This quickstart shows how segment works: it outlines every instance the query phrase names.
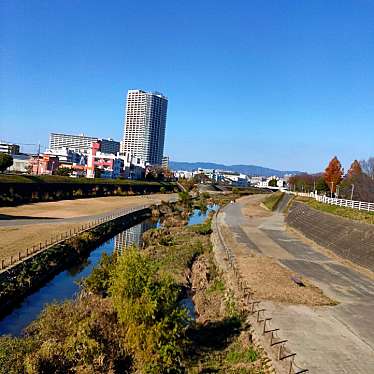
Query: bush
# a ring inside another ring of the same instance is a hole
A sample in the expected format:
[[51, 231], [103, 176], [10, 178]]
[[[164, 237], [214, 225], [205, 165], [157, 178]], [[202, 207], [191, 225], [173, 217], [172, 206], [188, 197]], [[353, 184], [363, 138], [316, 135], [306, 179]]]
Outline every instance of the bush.
[[136, 367], [140, 372], [161, 373], [173, 368], [177, 372], [176, 368], [181, 368], [182, 357], [187, 341], [185, 337], [185, 330], [188, 319], [186, 310], [178, 306], [179, 288], [171, 278], [157, 273], [157, 267], [154, 262], [133, 248], [126, 251], [124, 255], [120, 257], [113, 275], [113, 281], [110, 292], [120, 322], [124, 332], [124, 344], [133, 355]]
[[203, 224], [199, 224], [191, 226], [191, 230], [199, 234], [204, 235], [208, 235], [212, 233], [211, 224], [211, 220], [209, 217]]

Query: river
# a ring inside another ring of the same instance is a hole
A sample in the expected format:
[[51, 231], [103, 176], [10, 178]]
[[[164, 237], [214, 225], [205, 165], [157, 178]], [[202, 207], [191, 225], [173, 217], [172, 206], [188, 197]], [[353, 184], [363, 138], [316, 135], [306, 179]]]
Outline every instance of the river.
[[[45, 305], [54, 302], [61, 302], [65, 300], [74, 298], [80, 290], [78, 283], [82, 279], [88, 276], [100, 260], [103, 253], [109, 254], [116, 250], [120, 251], [133, 244], [141, 246], [141, 238], [143, 233], [147, 230], [159, 226], [159, 222], [155, 223], [148, 219], [118, 234], [108, 241], [93, 250], [85, 261], [69, 268], [61, 272], [43, 286], [33, 293], [28, 296], [6, 316], [0, 322], [0, 335], [8, 334], [16, 336], [20, 335], [23, 329], [38, 317]], [[202, 223], [207, 217], [210, 211], [218, 209], [216, 205], [211, 205], [205, 213], [195, 209], [189, 219], [189, 225]]]

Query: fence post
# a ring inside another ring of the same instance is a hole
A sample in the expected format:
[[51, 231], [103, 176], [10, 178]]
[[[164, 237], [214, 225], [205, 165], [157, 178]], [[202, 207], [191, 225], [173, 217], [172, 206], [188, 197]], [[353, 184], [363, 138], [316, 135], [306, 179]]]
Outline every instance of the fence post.
[[4, 269], [4, 259], [2, 259], [1, 262], [1, 269]]
[[13, 256], [11, 254], [10, 265], [14, 264], [13, 263]]
[[18, 259], [20, 262], [21, 258], [21, 253], [19, 250], [18, 255]]

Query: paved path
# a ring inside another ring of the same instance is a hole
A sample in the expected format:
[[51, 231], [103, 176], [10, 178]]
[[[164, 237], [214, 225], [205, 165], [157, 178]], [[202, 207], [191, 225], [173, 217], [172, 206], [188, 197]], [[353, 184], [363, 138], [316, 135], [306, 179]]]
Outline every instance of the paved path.
[[218, 222], [229, 227], [237, 243], [247, 247], [248, 252], [276, 258], [284, 266], [306, 277], [323, 290], [326, 295], [340, 303], [336, 306], [314, 307], [295, 305], [266, 301], [263, 303], [272, 315], [274, 324], [281, 329], [283, 336], [289, 339], [289, 345], [297, 354], [297, 362], [310, 370], [311, 373], [374, 373], [374, 282], [370, 279], [340, 262], [329, 257], [294, 234], [286, 231], [283, 214], [279, 212], [271, 214], [258, 207], [263, 196], [251, 196], [240, 199], [236, 204], [229, 204], [221, 213]]

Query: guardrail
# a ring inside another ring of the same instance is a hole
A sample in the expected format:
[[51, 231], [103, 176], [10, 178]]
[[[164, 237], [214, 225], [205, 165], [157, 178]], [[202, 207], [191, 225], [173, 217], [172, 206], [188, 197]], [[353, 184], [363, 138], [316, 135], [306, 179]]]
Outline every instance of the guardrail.
[[233, 252], [226, 244], [221, 233], [217, 222], [217, 218], [220, 211], [219, 209], [216, 213], [214, 222], [217, 234], [220, 242], [225, 251], [229, 265], [235, 276], [237, 283], [238, 289], [241, 293], [245, 305], [249, 313], [255, 320], [262, 332], [262, 336], [269, 336], [269, 348], [273, 350], [277, 348], [276, 360], [288, 362], [288, 374], [297, 374], [308, 373], [309, 369], [303, 368], [297, 365], [295, 361], [296, 353], [288, 349], [286, 345], [288, 341], [287, 339], [282, 339], [279, 335], [280, 328], [271, 327], [271, 322], [272, 318], [266, 315], [266, 308], [261, 306], [261, 301], [254, 299], [254, 294], [251, 290], [240, 271], [238, 262]]
[[54, 235], [49, 239], [32, 246], [23, 251], [19, 251], [17, 255], [13, 255], [0, 261], [0, 272], [5, 271], [25, 260], [32, 257], [41, 252], [55, 245], [63, 242], [81, 234], [86, 231], [90, 230], [107, 222], [144, 209], [148, 208], [150, 207], [145, 205], [137, 208], [124, 209], [118, 210], [108, 215], [102, 216], [78, 226], [59, 234]]
[[295, 195], [314, 198], [316, 200], [323, 203], [345, 207], [372, 212], [374, 212], [374, 203], [367, 202], [361, 201], [349, 200], [329, 197], [315, 194], [316, 193], [307, 193], [295, 192], [289, 191], [289, 193], [295, 194]]

